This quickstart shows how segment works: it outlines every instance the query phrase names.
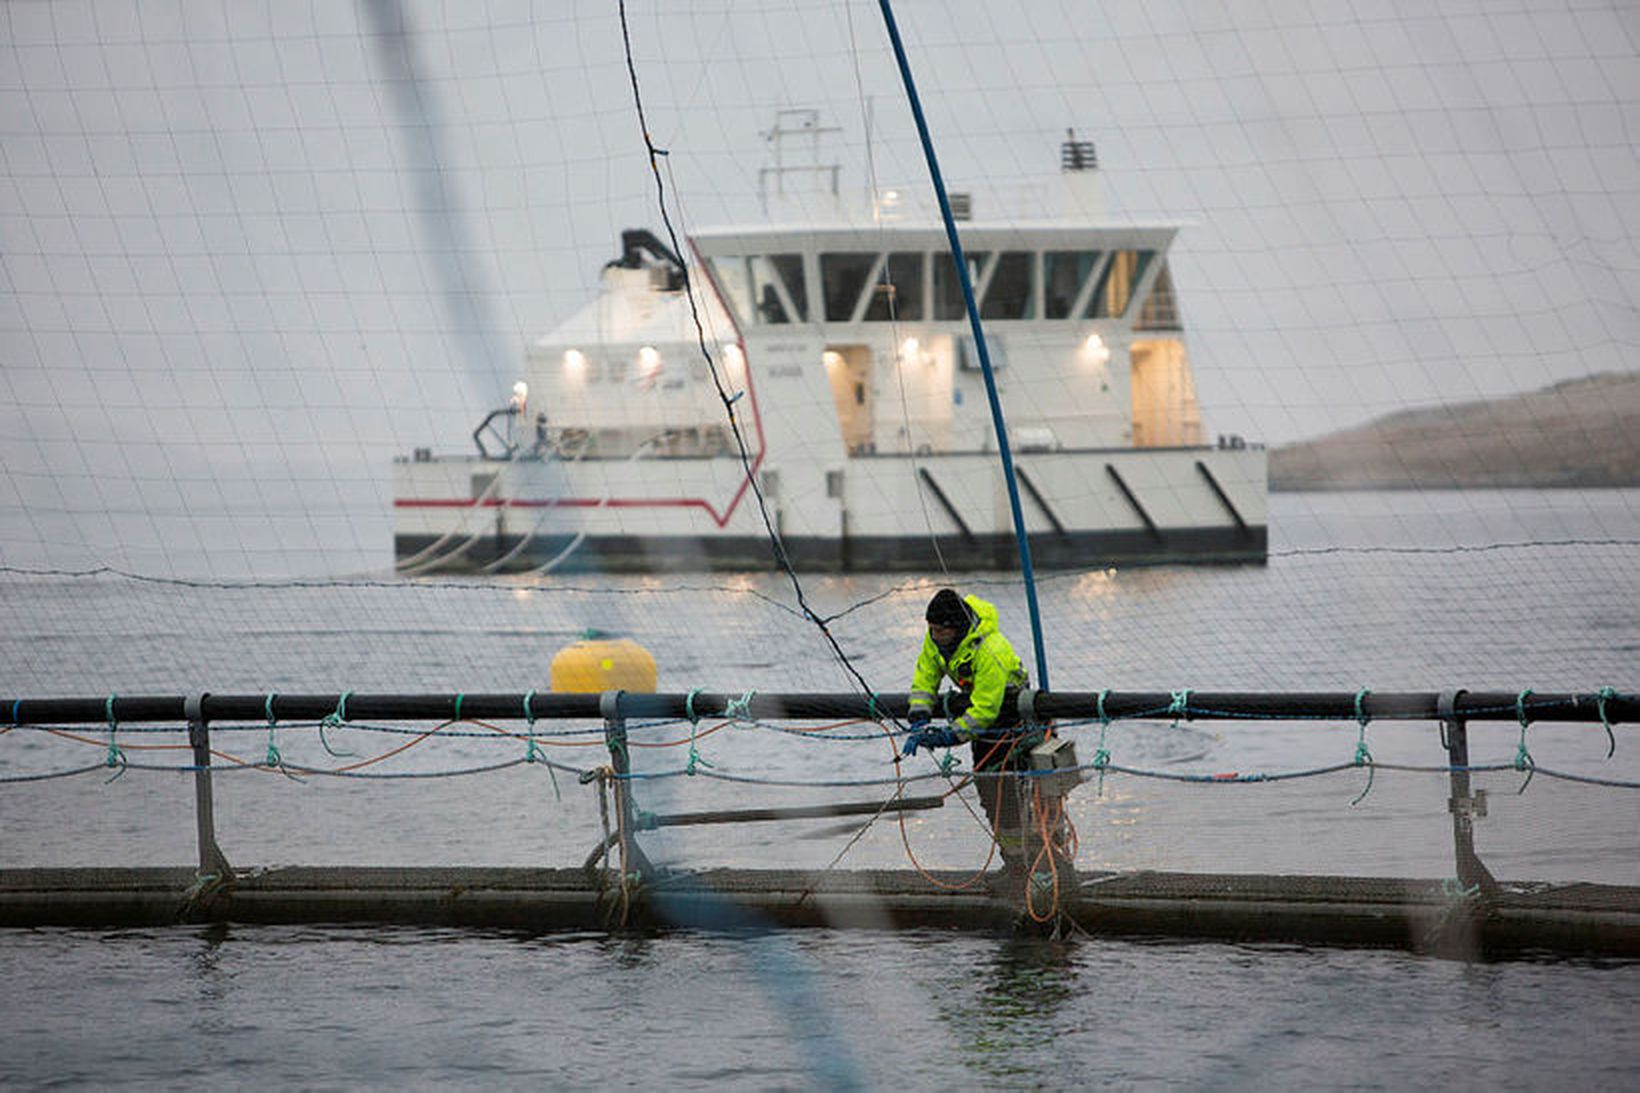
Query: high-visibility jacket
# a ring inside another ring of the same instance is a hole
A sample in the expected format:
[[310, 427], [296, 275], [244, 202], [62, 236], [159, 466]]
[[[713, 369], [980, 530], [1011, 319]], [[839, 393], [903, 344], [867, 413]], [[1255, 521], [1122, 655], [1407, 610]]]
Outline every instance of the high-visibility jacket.
[[948, 659], [926, 633], [916, 667], [910, 693], [909, 710], [914, 718], [920, 711], [933, 715], [935, 697], [943, 678], [949, 677], [970, 700], [966, 712], [951, 722], [951, 728], [966, 739], [990, 727], [997, 719], [1007, 689], [1028, 686], [1028, 675], [1014, 649], [998, 627], [998, 615], [995, 606], [971, 594], [963, 599], [977, 620]]

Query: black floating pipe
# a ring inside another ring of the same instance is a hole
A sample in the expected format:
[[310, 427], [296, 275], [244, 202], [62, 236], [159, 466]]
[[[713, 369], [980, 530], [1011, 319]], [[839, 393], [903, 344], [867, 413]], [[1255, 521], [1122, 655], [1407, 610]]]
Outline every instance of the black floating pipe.
[[1156, 542], [1161, 542], [1163, 537], [1159, 528], [1116, 469], [1114, 465], [1107, 463], [1105, 467], [1107, 474], [1139, 517]]
[[1208, 484], [1220, 502], [1233, 518], [1240, 534], [1244, 537], [1250, 536], [1249, 526], [1211, 471], [1203, 461], [1195, 460], [1195, 467]]
[[1016, 465], [1016, 475], [1020, 483], [1024, 485], [1029, 495], [1050, 523], [1055, 533], [1061, 537], [1066, 537], [1067, 533], [1065, 527], [1024, 469]]
[[971, 530], [963, 519], [960, 513], [926, 468], [919, 468], [918, 472], [920, 477], [957, 526], [965, 541], [974, 542], [974, 536]]
[[[529, 693], [494, 694], [205, 695], [201, 702], [203, 717], [210, 722], [318, 721], [335, 714], [341, 721], [447, 721], [459, 719], [510, 720], [604, 720], [601, 694]], [[1356, 692], [1190, 692], [1182, 718], [1189, 720], [1247, 720], [1269, 718], [1324, 720], [1441, 720], [1443, 712], [1471, 721], [1516, 721], [1517, 692], [1462, 692], [1450, 712], [1440, 710], [1435, 692], [1366, 692], [1357, 707]], [[733, 706], [736, 715], [770, 721], [905, 718], [908, 694], [789, 693], [715, 694], [627, 694], [618, 697], [622, 717], [657, 718], [725, 717]], [[0, 698], [0, 725], [108, 724], [167, 723], [186, 724], [183, 696], [119, 696], [111, 698]], [[1519, 704], [1530, 722], [1631, 723], [1640, 721], [1640, 693], [1535, 692]], [[1175, 692], [1105, 692], [1102, 711], [1110, 718], [1174, 718]], [[1081, 719], [1099, 715], [1099, 692], [1037, 692], [1033, 711], [1040, 718]], [[948, 705], [953, 715], [966, 709], [967, 699], [954, 693]], [[1017, 699], [1006, 699], [1004, 712], [1017, 712]]]
[[643, 816], [643, 827], [665, 827], [837, 817], [935, 809], [943, 807], [945, 796], [893, 798], [887, 801], [860, 802], [730, 810], [716, 810]]

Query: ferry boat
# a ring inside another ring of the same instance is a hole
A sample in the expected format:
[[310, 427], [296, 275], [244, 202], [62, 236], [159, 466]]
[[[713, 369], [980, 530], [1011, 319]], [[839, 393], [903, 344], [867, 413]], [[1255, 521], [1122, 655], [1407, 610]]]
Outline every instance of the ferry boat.
[[[803, 167], [830, 181], [830, 214], [752, 226], [694, 230], [683, 243], [689, 261], [649, 230], [627, 230], [593, 300], [530, 346], [512, 401], [478, 425], [473, 454], [436, 455], [426, 448], [394, 460], [395, 551], [400, 572], [586, 570], [636, 572], [767, 569], [775, 560], [774, 535], [790, 565], [805, 571], [913, 571], [1017, 569], [1017, 543], [983, 375], [947, 237], [939, 217], [911, 215], [896, 190], [878, 192], [852, 217], [836, 194], [836, 168]], [[1179, 226], [1106, 221], [1101, 212], [1094, 147], [1073, 137], [1061, 147], [1062, 212], [1051, 217], [985, 222], [962, 193], [951, 196], [1005, 419], [1035, 566], [1086, 568], [1135, 563], [1264, 562], [1267, 550], [1265, 450], [1230, 436], [1206, 444], [1167, 255]], [[771, 138], [816, 129], [816, 118], [778, 121]], [[784, 192], [794, 170], [777, 161], [764, 180]]]

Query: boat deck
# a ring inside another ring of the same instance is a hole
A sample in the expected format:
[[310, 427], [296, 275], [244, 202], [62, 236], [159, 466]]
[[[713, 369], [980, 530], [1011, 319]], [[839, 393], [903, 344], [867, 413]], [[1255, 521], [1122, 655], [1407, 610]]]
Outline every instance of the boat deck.
[[[1027, 923], [1018, 892], [1006, 894], [993, 875], [962, 887], [973, 875], [895, 870], [815, 872], [729, 869], [665, 874], [622, 898], [608, 876], [572, 869], [505, 867], [282, 867], [242, 873], [228, 886], [200, 885], [192, 867], [0, 869], [0, 926], [132, 927], [192, 922], [263, 924], [324, 923], [449, 925], [531, 930], [604, 929], [622, 920], [636, 928], [754, 929], [763, 927], [926, 928], [1006, 932]], [[1587, 884], [1505, 884], [1489, 899], [1466, 897], [1447, 882], [1418, 879], [1138, 872], [1082, 874], [1074, 890], [1061, 892], [1061, 911], [1089, 934], [1377, 946], [1476, 956], [1504, 956], [1535, 952], [1640, 957], [1640, 887]]]

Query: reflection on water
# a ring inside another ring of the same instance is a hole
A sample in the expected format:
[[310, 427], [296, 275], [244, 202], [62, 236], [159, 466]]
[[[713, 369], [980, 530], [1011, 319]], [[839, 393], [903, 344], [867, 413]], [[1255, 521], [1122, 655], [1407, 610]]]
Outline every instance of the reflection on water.
[[1078, 996], [1080, 976], [1076, 961], [1077, 942], [1011, 936], [998, 942], [989, 963], [974, 970], [981, 988], [972, 1000], [952, 1009], [951, 1014], [964, 1059], [972, 1070], [991, 1078], [1029, 1084], [1041, 1065], [1043, 1052], [1051, 1051], [1060, 1033], [1060, 1010]]

